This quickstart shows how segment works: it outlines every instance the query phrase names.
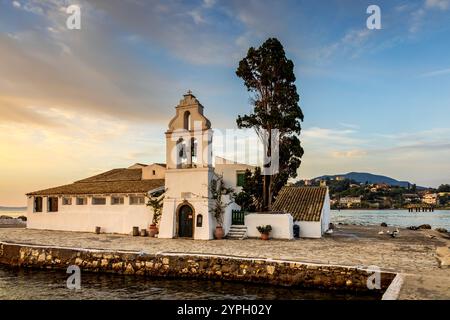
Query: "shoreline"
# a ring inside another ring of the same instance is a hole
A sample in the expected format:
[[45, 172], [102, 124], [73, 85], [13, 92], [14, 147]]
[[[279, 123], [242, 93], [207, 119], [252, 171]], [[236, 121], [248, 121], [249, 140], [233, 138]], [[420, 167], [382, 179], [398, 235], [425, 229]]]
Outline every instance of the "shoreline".
[[403, 285], [393, 292], [399, 291], [399, 299], [428, 299], [431, 295], [437, 299], [450, 299], [450, 270], [445, 262], [450, 256], [450, 252], [445, 251], [450, 245], [450, 238], [433, 230], [413, 231], [400, 228], [400, 236], [394, 239], [387, 235], [379, 235], [380, 226], [365, 226], [337, 225], [334, 233], [319, 239], [279, 240], [262, 241], [257, 239], [200, 241], [181, 239], [163, 239], [113, 234], [102, 234], [24, 229], [0, 229], [0, 262], [5, 265], [43, 269], [66, 269], [69, 264], [78, 265], [82, 271], [111, 273], [164, 278], [185, 278], [258, 283], [262, 285], [271, 284], [283, 286], [353, 292], [367, 292], [368, 267], [378, 266], [388, 282], [383, 285], [382, 291], [386, 291], [395, 275], [402, 275]]
[[148, 254], [140, 252], [99, 250], [100, 249], [73, 248], [53, 247], [24, 244], [0, 242], [0, 264], [12, 267], [20, 267], [49, 270], [47, 269], [65, 270], [71, 265], [76, 265], [83, 271], [87, 272], [156, 277], [180, 279], [186, 278], [193, 279], [242, 282], [310, 289], [315, 289], [380, 295], [386, 291], [397, 274], [386, 271], [381, 271], [381, 290], [369, 290], [367, 286], [367, 280], [374, 272], [371, 268], [309, 263], [272, 259], [265, 259], [253, 257], [228, 256], [209, 254], [163, 252], [156, 254]]

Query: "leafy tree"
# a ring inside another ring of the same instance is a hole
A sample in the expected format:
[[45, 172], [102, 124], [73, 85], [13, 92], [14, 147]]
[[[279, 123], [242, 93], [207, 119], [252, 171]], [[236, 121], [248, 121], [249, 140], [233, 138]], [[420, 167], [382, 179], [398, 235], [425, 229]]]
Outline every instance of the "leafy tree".
[[[298, 137], [301, 131], [300, 123], [305, 118], [299, 105], [299, 97], [295, 83], [294, 66], [293, 62], [286, 57], [282, 44], [275, 38], [269, 38], [258, 48], [251, 47], [248, 51], [247, 56], [240, 61], [236, 73], [238, 77], [242, 78], [247, 89], [251, 96], [251, 100], [254, 108], [252, 113], [237, 117], [237, 124], [239, 128], [253, 128], [264, 143], [266, 156], [271, 157], [271, 147], [274, 142], [270, 130], [279, 129], [279, 173], [272, 175], [263, 175], [263, 202], [261, 210], [269, 210], [274, 197], [289, 178], [295, 178], [304, 152]], [[271, 164], [264, 164], [265, 169]]]
[[443, 184], [439, 186], [437, 190], [439, 192], [450, 192], [450, 184]]
[[244, 176], [244, 183], [241, 192], [235, 194], [235, 201], [243, 210], [252, 212], [261, 211], [262, 209], [263, 184], [262, 182], [263, 178], [260, 167], [256, 167], [253, 173], [247, 169]]

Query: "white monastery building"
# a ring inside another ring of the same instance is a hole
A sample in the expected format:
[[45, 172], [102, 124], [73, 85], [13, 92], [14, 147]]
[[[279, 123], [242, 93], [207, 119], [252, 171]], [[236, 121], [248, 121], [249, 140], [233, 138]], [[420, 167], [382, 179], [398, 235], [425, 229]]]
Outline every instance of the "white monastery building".
[[[214, 238], [214, 232], [217, 223], [210, 210], [212, 203], [210, 192], [211, 181], [221, 175], [225, 185], [239, 192], [242, 186], [245, 171], [255, 167], [216, 157], [214, 168], [212, 158], [213, 131], [210, 122], [204, 115], [204, 108], [192, 93], [188, 92], [176, 107], [176, 114], [170, 122], [166, 134], [166, 163], [142, 164], [137, 163], [127, 168], [115, 169], [63, 186], [28, 193], [27, 228], [36, 229], [93, 232], [99, 226], [102, 232], [109, 233], [130, 234], [133, 228], [148, 229], [153, 219], [153, 209], [146, 204], [150, 195], [164, 192], [163, 210], [159, 226], [158, 238], [185, 238], [207, 240]], [[265, 214], [255, 213], [247, 214], [240, 227], [246, 231], [245, 236], [257, 236], [256, 226], [267, 224], [273, 225], [272, 238], [293, 239], [293, 224], [300, 225], [300, 237], [320, 237], [327, 229], [329, 221], [329, 197], [327, 188], [299, 187], [285, 187], [281, 191], [274, 205], [274, 212]], [[228, 204], [225, 210], [223, 226], [226, 235], [233, 229], [233, 211], [239, 211], [240, 207], [229, 199], [224, 199]]]

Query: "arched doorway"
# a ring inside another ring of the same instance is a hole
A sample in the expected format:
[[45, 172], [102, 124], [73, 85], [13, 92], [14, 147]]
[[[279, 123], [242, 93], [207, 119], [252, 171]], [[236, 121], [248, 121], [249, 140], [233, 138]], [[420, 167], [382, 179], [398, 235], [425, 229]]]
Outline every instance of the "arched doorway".
[[188, 238], [192, 238], [193, 236], [193, 228], [194, 214], [193, 210], [191, 206], [186, 204], [184, 204], [179, 207], [178, 212], [178, 237]]

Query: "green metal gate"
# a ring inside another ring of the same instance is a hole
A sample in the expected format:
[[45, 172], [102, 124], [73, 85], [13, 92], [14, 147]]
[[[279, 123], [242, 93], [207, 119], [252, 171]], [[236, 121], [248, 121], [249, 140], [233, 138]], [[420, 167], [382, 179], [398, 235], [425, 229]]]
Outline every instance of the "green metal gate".
[[245, 212], [241, 210], [232, 210], [232, 225], [242, 225], [246, 224], [244, 222]]

